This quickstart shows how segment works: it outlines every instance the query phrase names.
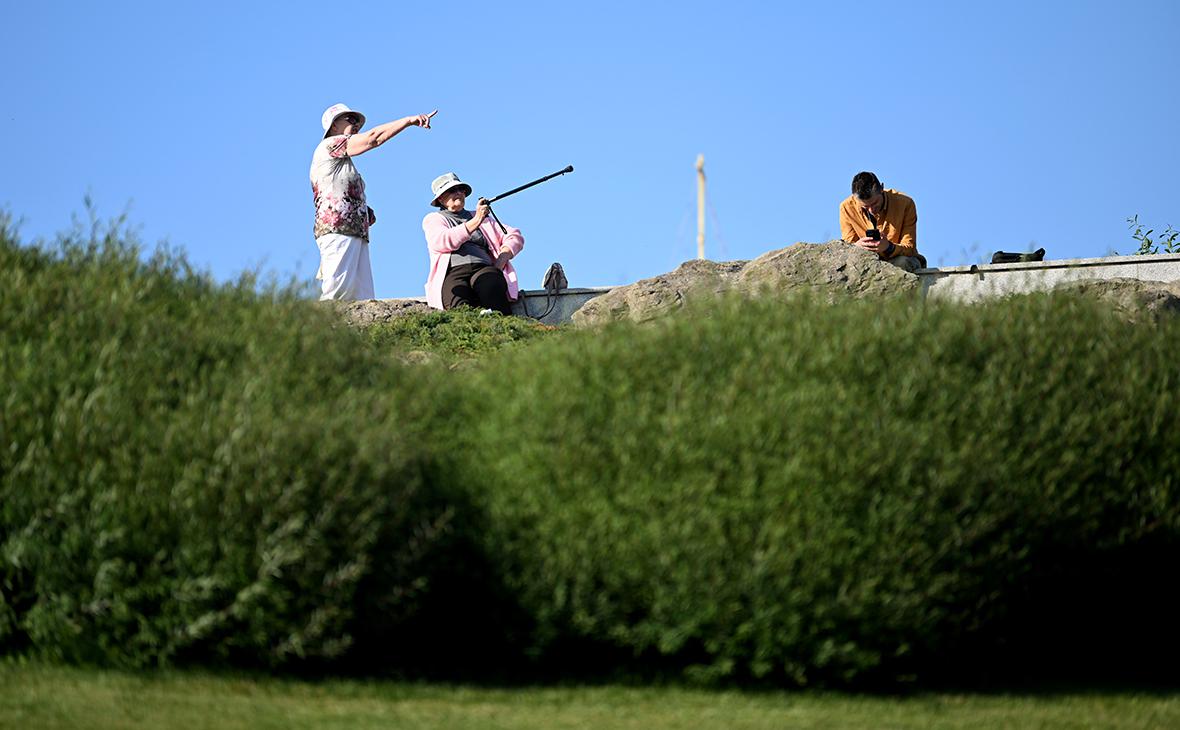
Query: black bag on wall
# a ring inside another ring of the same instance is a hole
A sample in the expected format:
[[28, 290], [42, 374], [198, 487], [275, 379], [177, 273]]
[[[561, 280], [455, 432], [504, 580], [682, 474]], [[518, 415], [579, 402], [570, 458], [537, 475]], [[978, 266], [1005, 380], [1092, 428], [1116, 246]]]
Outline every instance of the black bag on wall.
[[1012, 253], [1000, 251], [993, 253], [991, 264], [1001, 264], [1043, 261], [1045, 253], [1045, 248], [1040, 248], [1035, 251], [1030, 253]]

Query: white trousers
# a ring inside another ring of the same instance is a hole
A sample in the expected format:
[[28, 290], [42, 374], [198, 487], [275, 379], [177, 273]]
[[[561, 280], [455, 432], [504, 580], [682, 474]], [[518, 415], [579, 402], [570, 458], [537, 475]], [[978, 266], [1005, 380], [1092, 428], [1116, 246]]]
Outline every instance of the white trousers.
[[320, 300], [355, 300], [375, 298], [374, 287], [368, 247], [368, 243], [362, 238], [336, 234], [326, 234], [315, 239], [321, 255], [320, 271], [316, 278], [322, 279]]

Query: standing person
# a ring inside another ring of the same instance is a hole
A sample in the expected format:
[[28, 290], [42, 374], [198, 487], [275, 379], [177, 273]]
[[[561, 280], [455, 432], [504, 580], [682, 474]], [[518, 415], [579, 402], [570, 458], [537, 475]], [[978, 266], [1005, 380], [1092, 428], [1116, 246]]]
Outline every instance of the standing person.
[[315, 208], [314, 235], [320, 252], [321, 262], [317, 279], [322, 279], [320, 300], [342, 300], [371, 299], [375, 297], [368, 247], [370, 226], [376, 222], [375, 212], [367, 205], [364, 182], [351, 159], [380, 146], [411, 125], [430, 129], [430, 120], [437, 112], [407, 117], [380, 125], [365, 133], [359, 133], [366, 116], [342, 104], [334, 104], [325, 111], [321, 121], [325, 132], [313, 155], [310, 172]]
[[439, 310], [464, 305], [511, 314], [511, 302], [518, 298], [519, 291], [516, 273], [510, 261], [523, 250], [524, 240], [519, 228], [507, 227], [506, 234], [489, 214], [489, 207], [481, 198], [474, 212], [465, 209], [466, 198], [472, 194], [472, 188], [453, 173], [445, 173], [434, 180], [431, 187], [434, 198], [430, 204], [440, 209], [425, 216], [422, 223], [430, 259], [430, 272], [425, 286], [428, 304]]
[[840, 210], [840, 225], [844, 241], [878, 254], [880, 258], [911, 272], [926, 266], [926, 260], [917, 250], [916, 234], [917, 222], [916, 206], [912, 198], [896, 190], [884, 188], [875, 174], [867, 171], [858, 173], [852, 180], [852, 195], [841, 203]]

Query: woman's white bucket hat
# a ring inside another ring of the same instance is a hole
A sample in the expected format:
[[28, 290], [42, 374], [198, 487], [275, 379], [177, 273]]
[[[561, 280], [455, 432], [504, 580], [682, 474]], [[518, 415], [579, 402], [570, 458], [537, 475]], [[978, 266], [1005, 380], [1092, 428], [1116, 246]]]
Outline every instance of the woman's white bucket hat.
[[349, 113], [357, 115], [360, 119], [360, 123], [358, 129], [364, 125], [366, 119], [364, 114], [358, 111], [350, 109], [348, 106], [342, 103], [338, 103], [331, 106], [323, 113], [321, 122], [324, 130], [324, 138], [326, 138], [331, 127], [338, 117]]
[[431, 202], [432, 206], [440, 207], [438, 203], [439, 198], [450, 189], [460, 186], [466, 188], [468, 197], [472, 194], [472, 189], [470, 185], [461, 181], [452, 171], [439, 176], [432, 182], [431, 189], [434, 196]]

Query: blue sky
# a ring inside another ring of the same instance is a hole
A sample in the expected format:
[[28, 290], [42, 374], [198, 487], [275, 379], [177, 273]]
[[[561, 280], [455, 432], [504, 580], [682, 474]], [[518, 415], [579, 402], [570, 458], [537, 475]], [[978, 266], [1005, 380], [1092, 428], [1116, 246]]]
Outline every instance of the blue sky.
[[378, 297], [421, 296], [428, 262], [419, 222], [428, 209], [430, 180], [453, 170], [483, 195], [495, 194], [572, 164], [576, 171], [497, 204], [501, 219], [524, 230], [527, 248], [516, 262], [525, 287], [534, 288], [550, 261], [562, 261], [573, 286], [617, 285], [665, 272], [695, 255], [695, 158], [705, 154], [710, 203], [706, 255], [714, 260], [748, 258], [796, 242], [839, 237], [837, 209], [855, 173], [866, 168], [918, 201], [920, 249], [935, 266], [974, 263], [1002, 250], [1045, 247], [1051, 259], [1134, 252], [1125, 218], [1135, 214], [1155, 228], [1180, 224], [1176, 200], [1180, 2], [805, 3], [351, 3], [65, 3], [49, 1], [5, 4], [1, 125], [10, 150], [0, 184], [0, 205], [19, 220], [26, 241], [67, 229], [89, 192], [103, 218], [126, 212], [146, 245], [166, 240], [222, 280], [251, 268], [310, 281], [317, 267], [308, 168], [323, 109], [339, 100], [366, 113], [370, 124], [439, 108], [432, 131], [414, 129], [356, 160], [380, 220], [372, 233], [371, 255]]

